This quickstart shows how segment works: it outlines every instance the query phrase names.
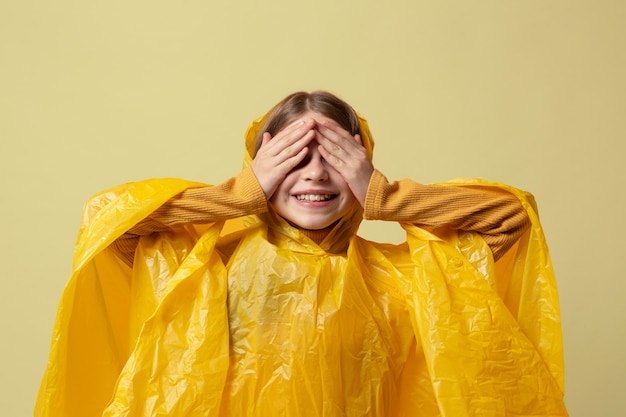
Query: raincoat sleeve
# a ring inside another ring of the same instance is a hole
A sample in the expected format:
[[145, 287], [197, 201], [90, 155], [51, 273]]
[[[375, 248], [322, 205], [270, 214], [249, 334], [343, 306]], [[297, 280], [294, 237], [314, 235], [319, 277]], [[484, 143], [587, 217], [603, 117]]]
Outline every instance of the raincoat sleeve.
[[[218, 186], [176, 179], [157, 179], [124, 184], [94, 195], [85, 205], [75, 249], [72, 273], [60, 302], [54, 328], [48, 363], [40, 388], [35, 411], [35, 416], [100, 416], [106, 404], [110, 401], [114, 386], [144, 324], [174, 285], [175, 279], [163, 279], [165, 275], [173, 278], [196, 244], [201, 234], [191, 225], [213, 223], [219, 232], [224, 231], [223, 220], [267, 210], [266, 199], [251, 170], [245, 169], [237, 176]], [[165, 254], [159, 267], [163, 276], [147, 274], [152, 267], [144, 262], [133, 264], [135, 250], [141, 250], [140, 259], [159, 259], [159, 253]], [[209, 242], [200, 247], [210, 248], [215, 242]], [[146, 243], [138, 245], [143, 238]]]
[[126, 184], [107, 190], [92, 197], [85, 205], [75, 249], [72, 273], [61, 298], [53, 331], [48, 362], [40, 388], [35, 409], [35, 416], [100, 416], [104, 406], [110, 399], [114, 385], [134, 343], [131, 333], [132, 324], [131, 309], [133, 295], [131, 281], [133, 272], [111, 249], [111, 244], [136, 224], [164, 203], [187, 188], [204, 186], [204, 184], [175, 179], [159, 179]]
[[517, 197], [508, 191], [498, 188], [478, 188], [455, 186], [448, 184], [424, 185], [407, 179], [391, 183], [378, 171], [374, 171], [368, 190], [364, 211], [364, 218], [371, 220], [383, 220], [412, 223], [424, 228], [433, 229], [443, 227], [479, 233], [490, 247], [496, 260], [500, 258], [530, 226], [530, 220], [524, 208]]
[[450, 416], [568, 416], [564, 403], [564, 370], [560, 315], [556, 281], [548, 249], [532, 194], [501, 184], [469, 179], [445, 184], [481, 190], [506, 192], [518, 199], [530, 221], [530, 225], [504, 255], [495, 263], [476, 233], [447, 230], [432, 232], [408, 223], [403, 223], [415, 269], [407, 296], [407, 300], [416, 334], [422, 342], [426, 365], [441, 415]]

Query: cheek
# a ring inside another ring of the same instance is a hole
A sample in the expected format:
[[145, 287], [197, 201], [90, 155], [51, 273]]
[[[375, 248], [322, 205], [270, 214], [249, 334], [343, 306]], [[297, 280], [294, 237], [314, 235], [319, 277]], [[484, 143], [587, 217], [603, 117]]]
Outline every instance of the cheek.
[[331, 179], [333, 183], [338, 188], [342, 191], [342, 194], [346, 193], [350, 193], [351, 195], [351, 191], [348, 184], [343, 177], [343, 176], [336, 171], [330, 167], [329, 171], [331, 174]]
[[268, 201], [273, 202], [278, 200], [282, 201], [286, 201], [289, 197], [291, 186], [287, 177], [278, 186], [273, 194]]
[[344, 192], [344, 201], [345, 209], [348, 211], [353, 205], [357, 203], [357, 201], [353, 194], [349, 191], [348, 190], [345, 194]]

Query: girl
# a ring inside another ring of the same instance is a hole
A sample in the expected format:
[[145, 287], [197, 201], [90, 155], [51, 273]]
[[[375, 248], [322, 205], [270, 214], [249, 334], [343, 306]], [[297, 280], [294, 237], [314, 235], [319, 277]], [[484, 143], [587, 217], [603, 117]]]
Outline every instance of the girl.
[[[346, 103], [328, 92], [295, 93], [282, 100], [264, 117], [254, 122], [247, 132], [245, 166], [238, 176], [214, 186], [171, 179], [126, 184], [95, 196], [88, 202], [77, 246], [73, 275], [60, 305], [50, 361], [38, 398], [36, 415], [174, 416], [356, 416], [565, 415], [559, 314], [553, 273], [532, 196], [510, 187], [473, 180], [428, 186], [409, 180], [390, 182], [372, 165], [373, 142], [366, 122]], [[371, 242], [356, 236], [361, 219], [398, 221], [407, 232], [407, 242], [397, 245]]]

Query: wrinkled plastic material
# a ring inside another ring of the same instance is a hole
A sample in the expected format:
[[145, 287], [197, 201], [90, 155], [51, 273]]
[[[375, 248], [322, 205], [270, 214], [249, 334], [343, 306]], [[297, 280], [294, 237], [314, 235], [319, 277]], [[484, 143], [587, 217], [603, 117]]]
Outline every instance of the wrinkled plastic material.
[[[355, 211], [337, 231], [319, 246], [276, 217], [247, 218], [244, 229], [239, 221], [184, 228], [141, 239], [133, 270], [117, 258], [109, 245], [119, 236], [175, 194], [197, 183], [168, 179], [126, 184], [93, 197], [87, 205], [76, 248], [73, 272], [59, 306], [48, 367], [41, 386], [35, 412], [37, 416], [443, 416], [564, 416], [562, 345], [557, 291], [549, 254], [531, 195], [509, 187], [472, 180], [456, 182], [460, 186], [497, 187], [518, 196], [531, 217], [532, 227], [510, 251], [494, 265], [489, 248], [478, 235], [447, 230], [427, 231], [406, 223], [407, 242], [400, 245], [378, 244], [353, 236], [361, 216]], [[343, 245], [348, 251], [334, 254]]]

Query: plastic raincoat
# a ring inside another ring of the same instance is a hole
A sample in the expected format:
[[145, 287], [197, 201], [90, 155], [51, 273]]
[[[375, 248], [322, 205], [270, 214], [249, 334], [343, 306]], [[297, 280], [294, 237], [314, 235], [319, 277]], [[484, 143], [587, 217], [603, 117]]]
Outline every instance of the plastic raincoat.
[[[508, 186], [473, 180], [455, 181], [456, 186], [499, 187], [517, 195], [533, 222], [526, 234], [496, 264], [487, 245], [478, 234], [444, 229], [428, 231], [411, 224], [402, 224], [408, 239], [401, 245], [379, 244], [355, 236], [363, 213], [356, 207], [319, 246], [273, 213], [203, 226], [186, 226], [140, 239], [133, 268], [118, 259], [109, 245], [117, 238], [177, 193], [200, 184], [176, 179], [161, 179], [122, 185], [94, 196], [86, 205], [76, 247], [73, 272], [59, 306], [48, 363], [34, 412], [38, 416], [451, 416], [564, 416], [562, 343], [556, 285], [548, 251], [532, 196]], [[254, 137], [264, 122], [260, 118], [248, 129], [246, 164], [250, 163]], [[361, 121], [362, 138], [371, 155], [373, 144], [365, 120]]]

